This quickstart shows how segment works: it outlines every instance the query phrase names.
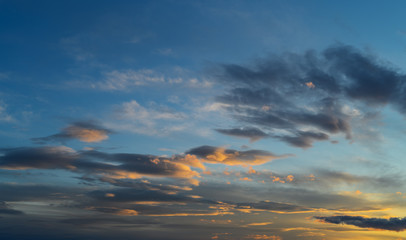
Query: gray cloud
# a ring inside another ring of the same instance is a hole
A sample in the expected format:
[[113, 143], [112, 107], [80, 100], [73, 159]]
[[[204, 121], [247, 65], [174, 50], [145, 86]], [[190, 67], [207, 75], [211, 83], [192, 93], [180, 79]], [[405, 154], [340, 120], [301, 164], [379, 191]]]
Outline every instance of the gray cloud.
[[328, 140], [330, 136], [322, 132], [303, 131], [299, 131], [292, 136], [287, 135], [277, 136], [276, 137], [288, 143], [293, 146], [297, 147], [306, 148], [311, 147], [313, 142], [315, 141]]
[[314, 210], [314, 209], [296, 205], [287, 203], [283, 203], [267, 201], [259, 201], [261, 202], [251, 203], [240, 203], [236, 204], [236, 209], [238, 209], [244, 211], [249, 211], [264, 210], [272, 212], [283, 213], [307, 212], [315, 211]]
[[388, 219], [378, 218], [367, 218], [360, 216], [334, 216], [326, 217], [316, 216], [313, 218], [320, 220], [327, 223], [340, 224], [344, 224], [353, 225], [362, 228], [369, 228], [387, 230], [400, 232], [398, 231], [404, 231], [406, 228], [406, 218], [392, 218]]
[[[64, 169], [77, 172], [101, 175], [105, 174], [114, 177], [138, 178], [144, 175], [154, 176], [184, 178], [189, 178], [199, 176], [198, 172], [194, 171], [189, 167], [205, 168], [196, 158], [189, 161], [182, 156], [175, 156], [171, 158], [160, 157], [152, 155], [148, 155], [124, 153], [112, 154], [96, 151], [89, 151], [77, 152], [70, 148], [63, 146], [47, 146], [45, 147], [32, 147], [18, 148], [0, 149], [3, 154], [0, 158], [0, 168], [12, 170], [33, 169]], [[110, 163], [115, 161], [115, 164]]]
[[59, 168], [64, 169], [70, 169], [74, 168], [72, 164], [73, 162], [78, 156], [74, 150], [70, 148], [62, 146], [53, 147], [48, 146], [46, 147], [32, 148], [28, 147], [18, 148], [0, 149], [4, 156], [0, 156], [0, 168], [7, 169], [28, 169], [32, 168], [41, 169], [55, 169]]
[[[246, 124], [245, 128], [255, 128], [267, 135], [274, 137], [296, 147], [306, 148], [311, 146], [312, 142], [328, 140], [330, 135], [342, 133], [347, 139], [352, 139], [352, 121], [361, 121], [362, 114], [366, 114], [371, 107], [382, 106], [390, 104], [397, 108], [401, 113], [406, 113], [405, 86], [406, 75], [402, 74], [394, 68], [374, 57], [349, 46], [338, 45], [328, 48], [320, 53], [309, 51], [303, 54], [287, 54], [260, 59], [251, 65], [224, 64], [220, 66], [220, 73], [217, 73], [218, 79], [232, 88], [222, 95], [217, 97], [216, 101], [225, 105], [225, 109], [237, 120]], [[234, 136], [232, 131], [219, 132]], [[250, 138], [251, 132], [247, 131], [245, 137]], [[241, 132], [237, 135], [241, 137], [245, 133]]]
[[21, 211], [10, 208], [6, 202], [0, 201], [0, 214], [15, 215], [20, 215], [24, 213]]
[[241, 127], [243, 128], [223, 129], [214, 129], [218, 132], [227, 135], [232, 136], [245, 138], [249, 138], [251, 142], [256, 141], [258, 140], [269, 136], [268, 134], [264, 132], [257, 128], [253, 127]]

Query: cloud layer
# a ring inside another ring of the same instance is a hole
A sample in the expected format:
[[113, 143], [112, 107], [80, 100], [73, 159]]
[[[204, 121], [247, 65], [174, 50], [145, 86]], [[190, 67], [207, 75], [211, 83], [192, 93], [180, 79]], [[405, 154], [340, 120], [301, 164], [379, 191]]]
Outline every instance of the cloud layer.
[[387, 219], [381, 218], [367, 218], [360, 216], [337, 216], [323, 217], [317, 216], [313, 218], [323, 221], [327, 223], [340, 224], [344, 224], [353, 225], [362, 228], [369, 228], [394, 231], [400, 232], [398, 231], [404, 231], [406, 228], [406, 218], [391, 218]]

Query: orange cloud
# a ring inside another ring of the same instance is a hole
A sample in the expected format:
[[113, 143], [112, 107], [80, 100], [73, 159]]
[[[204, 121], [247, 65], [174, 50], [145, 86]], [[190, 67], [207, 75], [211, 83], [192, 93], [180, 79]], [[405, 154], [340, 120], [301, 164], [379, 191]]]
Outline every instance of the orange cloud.
[[242, 178], [239, 178], [239, 180], [244, 181], [254, 181], [250, 178], [246, 177]]
[[282, 240], [282, 238], [278, 236], [274, 236], [264, 235], [255, 234], [253, 235], [248, 235], [244, 238], [259, 240], [265, 239], [272, 240]]
[[305, 83], [308, 88], [315, 88], [315, 84], [314, 86], [313, 82], [307, 82]]
[[292, 182], [294, 180], [294, 176], [292, 175], [288, 175], [286, 178], [287, 183], [288, 182]]
[[231, 149], [227, 149], [223, 147], [215, 147], [206, 145], [191, 149], [186, 154], [192, 154], [198, 157], [204, 162], [215, 164], [236, 165], [248, 166], [257, 165], [261, 165], [276, 159], [286, 158], [293, 155], [288, 154], [282, 155], [276, 155], [270, 152], [261, 150], [257, 150], [239, 151]]
[[83, 127], [77, 126], [70, 126], [64, 129], [64, 131], [70, 136], [78, 139], [83, 142], [99, 142], [104, 140], [108, 138], [107, 132], [105, 130], [99, 129], [88, 129]]
[[243, 226], [243, 227], [258, 226], [264, 226], [273, 224], [273, 222], [259, 222], [255, 223], [250, 223]]
[[227, 153], [225, 148], [217, 148], [212, 155], [211, 153], [204, 158], [203, 157], [203, 161], [216, 164], [220, 163], [228, 165], [261, 165], [276, 159], [287, 157], [287, 155], [279, 156], [275, 156], [270, 154], [266, 154], [258, 152], [258, 153], [253, 152], [247, 155], [246, 152], [235, 151], [230, 153]]

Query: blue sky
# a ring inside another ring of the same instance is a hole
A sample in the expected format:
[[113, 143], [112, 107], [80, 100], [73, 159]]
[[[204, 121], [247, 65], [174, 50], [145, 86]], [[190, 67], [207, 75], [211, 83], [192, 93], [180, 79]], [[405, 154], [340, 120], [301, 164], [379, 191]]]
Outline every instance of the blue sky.
[[404, 172], [404, 156], [406, 97], [406, 32], [403, 1], [208, 1], [4, 1], [0, 2], [0, 177], [0, 233], [8, 239], [260, 239], [376, 239], [403, 239], [406, 222]]

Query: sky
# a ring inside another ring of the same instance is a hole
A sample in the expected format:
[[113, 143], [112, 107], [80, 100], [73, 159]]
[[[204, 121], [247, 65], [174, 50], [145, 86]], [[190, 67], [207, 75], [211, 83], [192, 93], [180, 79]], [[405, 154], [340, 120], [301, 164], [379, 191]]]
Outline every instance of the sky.
[[273, 240], [406, 239], [406, 172], [404, 143], [406, 139], [406, 22], [404, 1], [296, 1], [292, 0], [252, 1], [186, 1], [180, 0], [140, 1], [48, 1], [0, 0], [0, 236], [5, 239], [33, 240], [37, 239], [118, 240], [136, 239], [143, 240], [269, 239]]

